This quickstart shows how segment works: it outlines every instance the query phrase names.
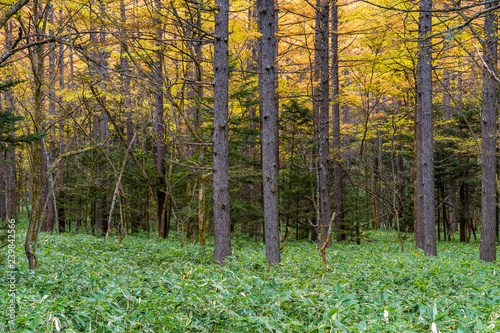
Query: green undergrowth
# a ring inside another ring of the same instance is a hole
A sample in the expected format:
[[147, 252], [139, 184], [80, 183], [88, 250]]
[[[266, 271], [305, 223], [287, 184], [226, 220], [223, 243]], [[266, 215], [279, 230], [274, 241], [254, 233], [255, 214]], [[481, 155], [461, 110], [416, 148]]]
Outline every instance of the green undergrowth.
[[[266, 265], [264, 247], [261, 242], [242, 236], [233, 239], [233, 255], [223, 267], [213, 263], [213, 244], [209, 243], [205, 249], [193, 244], [181, 248], [176, 238], [164, 241], [135, 237], [125, 238], [121, 247], [115, 239], [106, 240], [86, 235], [41, 235], [39, 246], [40, 263], [37, 272], [29, 272], [23, 250], [22, 232], [18, 234], [17, 315], [15, 332], [280, 332], [430, 332], [432, 323], [442, 332], [500, 332], [500, 267], [496, 264], [485, 264], [478, 260], [478, 244], [439, 243], [439, 258], [427, 258], [409, 243], [404, 254], [400, 254], [397, 238], [392, 234], [381, 232], [370, 235], [371, 240], [359, 245], [349, 243], [335, 244], [327, 252], [329, 268], [325, 272], [314, 244], [306, 241], [289, 241], [282, 255], [282, 262], [270, 271]], [[8, 299], [6, 287], [0, 293], [3, 315]], [[5, 266], [0, 268], [0, 282], [6, 286]], [[10, 328], [2, 318], [0, 331], [8, 332]]]

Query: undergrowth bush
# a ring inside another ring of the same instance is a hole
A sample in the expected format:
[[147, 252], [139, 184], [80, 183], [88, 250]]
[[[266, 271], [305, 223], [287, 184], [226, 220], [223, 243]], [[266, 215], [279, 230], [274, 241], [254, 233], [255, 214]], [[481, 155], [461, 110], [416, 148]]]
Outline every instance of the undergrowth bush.
[[[15, 332], [148, 332], [429, 332], [433, 322], [440, 332], [500, 332], [500, 298], [499, 267], [495, 264], [485, 264], [477, 259], [478, 244], [439, 243], [439, 258], [425, 257], [410, 244], [402, 255], [393, 234], [379, 232], [361, 246], [349, 243], [335, 244], [327, 252], [329, 267], [325, 272], [314, 244], [305, 241], [297, 242], [289, 241], [282, 255], [282, 262], [270, 271], [267, 267], [264, 246], [259, 242], [243, 236], [233, 239], [233, 255], [224, 267], [213, 263], [213, 243], [203, 249], [193, 244], [181, 248], [175, 237], [165, 241], [133, 237], [125, 238], [121, 247], [114, 239], [106, 240], [86, 235], [41, 235], [39, 247], [40, 264], [36, 272], [29, 272], [22, 250], [23, 233], [18, 233], [17, 315]], [[0, 296], [3, 305], [8, 303], [7, 291], [3, 287]], [[6, 285], [5, 267], [0, 267], [2, 285]], [[1, 320], [0, 331], [9, 331], [6, 321]]]

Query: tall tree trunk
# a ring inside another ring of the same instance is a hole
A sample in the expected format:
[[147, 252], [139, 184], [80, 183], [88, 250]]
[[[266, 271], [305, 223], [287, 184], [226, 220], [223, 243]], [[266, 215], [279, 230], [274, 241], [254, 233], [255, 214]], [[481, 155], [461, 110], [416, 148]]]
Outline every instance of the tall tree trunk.
[[[48, 95], [49, 101], [49, 114], [51, 118], [50, 122], [52, 125], [49, 129], [50, 134], [49, 139], [49, 149], [47, 158], [49, 162], [44, 165], [50, 165], [55, 160], [56, 148], [56, 130], [54, 121], [56, 117], [55, 108], [55, 81], [56, 77], [55, 66], [55, 49], [56, 45], [53, 41], [48, 44], [49, 51], [48, 86], [49, 91]], [[45, 220], [44, 219], [41, 231], [52, 232], [54, 228], [55, 212], [54, 198], [51, 189], [48, 188], [48, 207]], [[54, 32], [53, 28], [54, 24], [54, 15], [53, 6], [50, 4], [47, 10], [48, 19], [50, 24], [49, 32], [49, 36], [54, 36]], [[51, 170], [52, 175], [51, 176], [53, 180], [54, 173]], [[52, 185], [47, 183], [47, 188]]]
[[280, 246], [280, 235], [278, 213], [278, 194], [277, 179], [279, 168], [279, 163], [278, 156], [279, 150], [278, 127], [278, 111], [276, 101], [275, 60], [275, 55], [276, 39], [275, 35], [276, 27], [275, 9], [274, 0], [258, 0], [259, 25], [262, 35], [260, 39], [259, 56], [259, 92], [261, 127], [261, 146], [263, 177], [263, 199], [266, 258], [270, 266], [281, 261]]
[[[449, 235], [458, 231], [458, 220], [456, 212], [456, 208], [457, 204], [456, 199], [456, 191], [457, 187], [456, 182], [454, 177], [447, 177], [445, 185], [446, 195], [446, 199], [444, 204], [446, 217], [449, 227]], [[452, 108], [450, 104], [451, 100], [451, 74], [449, 70], [444, 70], [444, 76], [445, 78], [443, 84], [444, 91], [443, 96], [443, 118], [446, 122], [452, 120]]]
[[316, 228], [311, 225], [312, 241], [318, 241], [318, 247], [321, 239], [317, 240], [322, 232], [319, 227], [321, 223], [320, 202], [320, 197], [319, 160], [320, 122], [320, 83], [321, 65], [320, 61], [321, 25], [321, 17], [320, 13], [321, 7], [321, 0], [316, 0], [316, 4], [314, 48], [314, 61], [311, 80], [312, 89], [313, 115], [313, 146], [311, 152], [311, 166], [315, 173], [316, 181], [316, 188], [312, 188], [313, 192], [311, 196], [314, 200], [315, 210], [315, 217], [317, 228]]
[[[28, 262], [29, 269], [33, 270], [37, 268], [38, 262], [37, 248], [39, 235], [42, 221], [42, 215], [45, 208], [45, 204], [46, 198], [43, 194], [45, 174], [41, 174], [42, 164], [43, 149], [41, 140], [31, 144], [31, 175], [32, 179], [31, 190], [32, 206], [26, 238], [24, 246]], [[42, 89], [44, 81], [44, 54], [43, 45], [36, 45], [30, 52], [30, 59], [33, 70], [34, 84], [34, 94], [33, 101], [34, 105], [33, 116], [33, 123], [35, 132], [40, 132], [43, 121], [42, 105], [43, 101], [43, 93]], [[41, 31], [41, 26], [42, 14], [38, 2], [34, 2], [33, 9], [34, 23], [37, 41], [42, 40], [43, 31]]]
[[[108, 54], [105, 48], [106, 44], [106, 38], [105, 27], [101, 25], [99, 35], [99, 65], [97, 71], [99, 73], [101, 90], [100, 95], [100, 141], [104, 143], [104, 154], [109, 155], [110, 151], [109, 128], [109, 123], [108, 115], [105, 109], [107, 102], [107, 98], [106, 93], [108, 76], [107, 69]], [[103, 235], [107, 233], [107, 224], [108, 216], [107, 212], [108, 196], [106, 191], [102, 191], [102, 197], [99, 206], [100, 209], [98, 218], [100, 222], [99, 223], [102, 228]], [[106, 11], [105, 4], [100, 1], [100, 12], [105, 13]], [[109, 187], [106, 180], [100, 185], [104, 188]]]
[[[65, 188], [64, 159], [61, 159], [58, 166], [59, 180], [58, 189], [59, 187], [58, 196], [58, 206], [57, 204], [59, 225], [58, 230], [65, 229], [66, 220], [65, 207]], [[61, 91], [65, 89], [64, 72], [65, 67], [64, 56], [64, 44], [60, 42], [59, 49], [59, 88]], [[64, 109], [61, 107], [59, 118], [60, 116], [59, 129], [59, 153], [60, 155], [64, 154], [65, 150], [65, 143], [64, 139], [65, 135], [64, 113]], [[60, 11], [60, 16], [62, 16], [62, 11]]]
[[432, 0], [421, 0], [420, 4], [419, 21], [419, 42], [420, 52], [417, 66], [418, 82], [417, 82], [419, 102], [417, 108], [417, 126], [420, 127], [421, 141], [420, 150], [417, 151], [417, 168], [421, 168], [420, 177], [417, 181], [421, 183], [417, 195], [421, 199], [416, 201], [421, 204], [421, 207], [417, 207], [417, 214], [420, 208], [423, 225], [424, 240], [423, 247], [425, 255], [436, 256], [437, 253], [435, 219], [434, 182], [433, 132], [432, 117], [432, 56], [431, 51], [432, 11]]
[[340, 95], [339, 90], [339, 67], [338, 44], [338, 9], [337, 0], [332, 1], [331, 16], [331, 31], [332, 73], [332, 134], [333, 140], [332, 140], [334, 164], [334, 190], [335, 202], [334, 209], [336, 216], [337, 241], [344, 241], [346, 236], [344, 231], [345, 227], [343, 223], [343, 193], [342, 170], [341, 164], [342, 162], [342, 154], [340, 135], [340, 103], [339, 99]]
[[[195, 129], [198, 137], [202, 138], [203, 112], [202, 104], [203, 96], [203, 86], [201, 83], [203, 79], [202, 64], [203, 60], [202, 45], [202, 27], [201, 14], [203, 2], [200, 2], [196, 14], [196, 19], [195, 23], [196, 27], [194, 37], [194, 56], [196, 68], [196, 127]], [[198, 173], [198, 230], [199, 242], [200, 246], [205, 246], [206, 231], [205, 210], [205, 183], [206, 175], [201, 169]], [[204, 145], [197, 145], [198, 166], [204, 166]]]
[[[480, 259], [486, 262], [492, 262], [496, 261], [496, 181], [496, 132], [497, 128], [496, 124], [497, 108], [497, 84], [494, 77], [490, 73], [497, 69], [497, 46], [498, 18], [496, 12], [491, 11], [485, 15], [484, 27], [486, 34], [486, 49], [484, 53], [484, 59], [487, 67], [483, 71], [482, 125], [482, 165], [481, 169], [482, 171], [481, 230]], [[498, 0], [489, 4], [485, 4], [486, 9], [493, 7], [498, 5]]]
[[319, 44], [320, 70], [320, 118], [319, 141], [320, 167], [320, 217], [322, 229], [322, 245], [327, 240], [331, 214], [330, 179], [329, 156], [330, 158], [329, 145], [329, 131], [330, 127], [329, 116], [329, 49], [329, 1], [322, 0], [320, 10], [316, 15], [320, 15], [320, 40]]
[[214, 128], [213, 151], [213, 189], [214, 211], [214, 256], [216, 261], [221, 263], [225, 261], [227, 257], [231, 255], [231, 233], [228, 170], [228, 136], [229, 132], [228, 115], [228, 40], [229, 0], [217, 0], [216, 4], [218, 8], [215, 18], [214, 63]]
[[[16, 190], [16, 161], [15, 146], [11, 145], [9, 150], [5, 151], [5, 156], [0, 156], [0, 160], [5, 157], [5, 162], [0, 164], [3, 168], [3, 174], [0, 178], [1, 186], [0, 190], [6, 191], [0, 194], [2, 201], [0, 211], [2, 211], [1, 217], [4, 219], [10, 219], [16, 215], [16, 205], [17, 201]], [[8, 22], [5, 26], [5, 51], [8, 51], [11, 46], [13, 41], [12, 37], [12, 23]], [[4, 91], [4, 98], [2, 107], [14, 111], [14, 105], [11, 91]]]
[[[155, 90], [155, 112], [153, 121], [154, 125], [154, 129], [156, 136], [156, 153], [157, 171], [159, 175], [158, 180], [158, 189], [156, 193], [158, 205], [157, 210], [159, 224], [156, 227], [157, 236], [164, 234], [165, 221], [161, 220], [166, 193], [165, 192], [165, 174], [166, 170], [164, 165], [166, 155], [165, 138], [164, 112], [163, 85], [163, 50], [161, 41], [163, 33], [161, 25], [161, 20], [158, 18], [153, 20], [157, 27], [156, 34], [156, 43], [157, 50], [155, 56], [154, 72]], [[161, 0], [156, 0], [155, 2], [157, 11], [156, 15], [160, 16], [161, 6]]]

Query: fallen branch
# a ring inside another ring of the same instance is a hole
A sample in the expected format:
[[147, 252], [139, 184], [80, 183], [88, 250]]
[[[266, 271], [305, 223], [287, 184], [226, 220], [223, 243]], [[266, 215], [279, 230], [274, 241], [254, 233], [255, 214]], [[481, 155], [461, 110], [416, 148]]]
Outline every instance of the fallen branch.
[[[129, 153], [132, 147], [134, 141], [136, 137], [137, 132], [135, 132], [125, 153], [124, 159], [122, 165], [115, 188], [111, 206], [109, 214], [107, 229], [106, 235], [105, 238], [107, 240], [109, 236], [110, 231], [112, 224], [112, 220], [116, 199], [118, 195], [122, 177], [124, 172]], [[121, 240], [119, 236], [119, 240], [121, 244]]]
[[283, 252], [285, 245], [286, 247], [287, 240], [289, 236], [290, 232], [290, 228], [291, 227], [287, 226], [284, 241], [280, 248], [280, 252]]
[[317, 248], [320, 248], [320, 240], [319, 233], [318, 224], [313, 224], [310, 218], [308, 216], [307, 220], [311, 227], [315, 230], [317, 239]]

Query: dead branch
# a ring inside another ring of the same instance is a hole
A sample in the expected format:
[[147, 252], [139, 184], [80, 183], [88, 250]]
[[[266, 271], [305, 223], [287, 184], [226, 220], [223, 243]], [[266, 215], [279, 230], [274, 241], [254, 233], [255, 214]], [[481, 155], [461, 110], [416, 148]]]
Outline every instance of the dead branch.
[[331, 238], [331, 232], [332, 226], [336, 216], [336, 212], [335, 211], [332, 215], [329, 226], [327, 236], [324, 243], [321, 248], [321, 251], [323, 266], [324, 269], [327, 269], [326, 254], [326, 248]]
[[284, 241], [280, 248], [280, 252], [283, 252], [285, 245], [286, 247], [287, 240], [289, 236], [290, 232], [290, 228], [291, 227], [287, 226]]

